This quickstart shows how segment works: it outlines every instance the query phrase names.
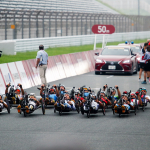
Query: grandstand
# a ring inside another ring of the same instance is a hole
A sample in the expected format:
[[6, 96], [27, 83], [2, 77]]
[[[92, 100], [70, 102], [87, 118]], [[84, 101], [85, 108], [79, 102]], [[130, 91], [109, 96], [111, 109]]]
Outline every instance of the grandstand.
[[118, 13], [114, 11], [100, 3], [95, 0], [41, 0], [43, 1], [39, 0], [0, 0], [0, 8], [9, 9], [16, 9], [33, 10], [49, 10], [53, 11], [76, 12], [93, 13]]
[[[99, 1], [101, 3], [103, 3], [119, 12], [123, 14], [130, 15], [138, 15], [138, 4], [138, 0], [96, 0]], [[150, 0], [141, 0], [139, 1], [140, 3], [140, 15], [149, 16], [150, 11], [149, 7], [150, 9], [150, 3], [149, 5]]]

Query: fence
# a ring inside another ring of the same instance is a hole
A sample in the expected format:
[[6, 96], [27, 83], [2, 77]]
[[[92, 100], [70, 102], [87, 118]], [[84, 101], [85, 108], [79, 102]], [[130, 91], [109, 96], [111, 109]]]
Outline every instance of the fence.
[[18, 10], [0, 9], [0, 40], [17, 39], [35, 38], [50, 37], [67, 36], [84, 35], [88, 35], [92, 34], [92, 33], [91, 29], [94, 24], [110, 24], [114, 25], [116, 30], [115, 33], [130, 32], [144, 31], [148, 31], [150, 26], [150, 22], [149, 21], [150, 17], [148, 16], [130, 16], [126, 15], [108, 14], [104, 13], [96, 14], [86, 13], [64, 12], [39, 11], [23, 10]]

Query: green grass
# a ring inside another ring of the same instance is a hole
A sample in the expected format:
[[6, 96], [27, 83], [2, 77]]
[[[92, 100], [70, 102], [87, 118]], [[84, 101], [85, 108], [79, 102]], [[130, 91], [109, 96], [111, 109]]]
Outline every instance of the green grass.
[[[93, 50], [94, 44], [90, 44], [92, 45], [75, 46], [69, 47], [64, 47], [50, 48], [46, 49], [46, 53], [47, 52], [49, 56], [59, 55], [71, 53], [86, 51]], [[0, 59], [0, 64], [5, 63], [13, 62], [18, 61], [26, 60], [31, 59], [35, 59], [37, 54], [37, 51], [29, 51], [31, 52], [27, 51], [29, 52], [19, 52], [15, 55], [2, 55], [2, 57]], [[107, 47], [109, 45], [118, 45], [120, 43], [124, 43], [124, 41], [122, 42], [111, 42], [107, 43]], [[147, 41], [147, 39], [143, 39], [145, 40], [134, 40], [135, 43], [143, 43]], [[102, 47], [102, 44], [100, 43], [96, 45], [98, 46], [96, 47]]]

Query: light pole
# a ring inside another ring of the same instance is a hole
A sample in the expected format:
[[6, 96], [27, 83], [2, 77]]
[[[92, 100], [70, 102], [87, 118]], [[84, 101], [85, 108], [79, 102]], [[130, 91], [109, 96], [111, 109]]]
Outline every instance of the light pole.
[[140, 15], [140, 0], [138, 0], [138, 15]]

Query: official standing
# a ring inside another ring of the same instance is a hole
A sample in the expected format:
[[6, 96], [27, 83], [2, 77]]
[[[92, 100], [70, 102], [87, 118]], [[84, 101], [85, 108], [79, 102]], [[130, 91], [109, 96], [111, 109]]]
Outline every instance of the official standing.
[[46, 86], [47, 85], [46, 76], [46, 71], [48, 63], [48, 55], [44, 50], [44, 46], [42, 45], [39, 46], [39, 51], [37, 53], [37, 58], [36, 56], [37, 59], [36, 64], [36, 68], [39, 67], [39, 72], [41, 80], [41, 83], [45, 85]]

